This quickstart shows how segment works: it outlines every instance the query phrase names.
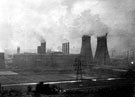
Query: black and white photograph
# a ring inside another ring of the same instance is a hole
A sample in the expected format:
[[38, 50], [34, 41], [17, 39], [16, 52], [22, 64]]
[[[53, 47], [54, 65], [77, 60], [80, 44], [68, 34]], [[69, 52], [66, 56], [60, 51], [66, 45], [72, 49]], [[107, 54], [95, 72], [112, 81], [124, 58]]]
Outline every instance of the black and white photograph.
[[135, 0], [0, 0], [0, 97], [135, 97]]

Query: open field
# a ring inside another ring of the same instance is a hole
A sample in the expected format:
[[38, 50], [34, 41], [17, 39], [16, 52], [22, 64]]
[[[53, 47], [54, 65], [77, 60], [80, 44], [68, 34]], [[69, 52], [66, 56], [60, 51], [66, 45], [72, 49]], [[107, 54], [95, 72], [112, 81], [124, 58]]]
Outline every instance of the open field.
[[[8, 84], [12, 84], [27, 83], [37, 83], [41, 81], [47, 82], [52, 81], [70, 80], [75, 80], [76, 78], [76, 74], [75, 72], [65, 71], [56, 71], [58, 70], [54, 71], [49, 70], [47, 71], [40, 71], [24, 70], [0, 70], [0, 83], [3, 85]], [[99, 77], [97, 73], [97, 75], [94, 75], [96, 74], [91, 72], [91, 76], [86, 74], [83, 74], [83, 78], [85, 79], [89, 79], [97, 77]], [[106, 75], [102, 76], [104, 75], [100, 76], [102, 75], [100, 74], [99, 73], [100, 77], [107, 77]]]
[[[74, 77], [69, 74], [58, 74], [54, 73], [50, 74], [46, 73], [48, 74], [44, 73], [33, 73], [29, 72], [24, 74], [24, 72], [23, 74], [24, 70], [21, 74], [21, 72], [17, 73], [19, 72], [7, 71], [8, 72], [3, 71], [0, 75], [0, 83], [3, 84], [11, 84], [26, 83], [36, 83], [42, 81], [47, 81], [45, 82], [52, 81], [67, 80], [72, 80], [76, 78]], [[9, 74], [10, 73], [12, 74]]]

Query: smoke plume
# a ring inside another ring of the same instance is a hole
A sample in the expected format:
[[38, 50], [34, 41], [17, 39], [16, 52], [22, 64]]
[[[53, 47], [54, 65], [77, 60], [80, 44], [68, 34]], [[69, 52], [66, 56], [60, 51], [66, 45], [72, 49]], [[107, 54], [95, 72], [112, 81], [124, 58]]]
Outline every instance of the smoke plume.
[[19, 45], [21, 48], [21, 50], [35, 49], [35, 52], [37, 47], [41, 41], [47, 41], [47, 49], [57, 50], [57, 47], [61, 46], [61, 44], [65, 39], [69, 41], [71, 49], [71, 53], [79, 53], [81, 44], [81, 38], [84, 34], [88, 35], [97, 36], [92, 38], [92, 44], [95, 49], [96, 43], [95, 38], [98, 36], [106, 35], [104, 34], [109, 32], [108, 37], [108, 44], [109, 50], [114, 50], [114, 49], [119, 51], [124, 50], [135, 49], [134, 39], [135, 35], [134, 31], [135, 29], [135, 5], [134, 7], [135, 1], [133, 0], [11, 0], [13, 1], [5, 0], [0, 0], [0, 48], [2, 52], [6, 49], [15, 49]]
[[[90, 10], [87, 10], [83, 12], [82, 11], [81, 15], [74, 20], [72, 28], [70, 28], [72, 31], [73, 34], [74, 32], [76, 37], [77, 34], [80, 34], [80, 36], [87, 35], [93, 36], [92, 35], [98, 36], [102, 36], [105, 35], [108, 31], [108, 27], [101, 21], [98, 15], [92, 15], [90, 12]], [[72, 36], [74, 35], [72, 34], [71, 34]]]

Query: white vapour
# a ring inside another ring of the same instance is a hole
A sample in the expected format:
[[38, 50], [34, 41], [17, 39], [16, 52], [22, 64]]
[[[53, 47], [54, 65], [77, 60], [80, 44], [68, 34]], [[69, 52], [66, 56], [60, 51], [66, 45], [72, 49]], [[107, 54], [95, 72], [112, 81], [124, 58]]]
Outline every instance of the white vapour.
[[[6, 49], [14, 49], [19, 45], [23, 49], [36, 49], [40, 42], [42, 41], [46, 41], [47, 43], [47, 48], [52, 48], [50, 49], [56, 50], [61, 44], [64, 40], [68, 40], [70, 42], [71, 52], [79, 52], [81, 41], [81, 37], [83, 34], [99, 36], [103, 35], [109, 31], [109, 35], [108, 42], [112, 44], [108, 46], [111, 50], [115, 48], [119, 49], [123, 48], [128, 49], [127, 47], [129, 47], [129, 41], [131, 47], [135, 47], [133, 44], [134, 40], [135, 42], [134, 36], [135, 36], [134, 32], [135, 28], [134, 29], [135, 17], [134, 19], [135, 11], [135, 6], [134, 8], [135, 1], [133, 0], [108, 0], [110, 1], [102, 0], [37, 0], [11, 0], [13, 1], [5, 0], [0, 0], [0, 45], [3, 50]], [[118, 48], [119, 44], [122, 44], [121, 48]], [[121, 43], [120, 43], [116, 41], [120, 41], [121, 39]], [[95, 46], [95, 41], [93, 43]]]
[[81, 35], [79, 36], [86, 35], [91, 35], [89, 36], [93, 35], [98, 36], [102, 36], [106, 34], [107, 32], [108, 34], [108, 27], [102, 22], [98, 16], [99, 15], [92, 15], [90, 12], [90, 10], [85, 10], [87, 11], [82, 12], [80, 16], [75, 19], [74, 20], [73, 27], [72, 25], [71, 31], [72, 29], [74, 33], [79, 34]]

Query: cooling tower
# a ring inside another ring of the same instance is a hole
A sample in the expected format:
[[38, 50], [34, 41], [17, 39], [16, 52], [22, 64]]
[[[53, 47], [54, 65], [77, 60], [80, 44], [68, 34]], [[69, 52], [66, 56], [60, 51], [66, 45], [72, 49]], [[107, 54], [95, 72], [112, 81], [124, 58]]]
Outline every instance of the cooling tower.
[[110, 59], [108, 51], [107, 42], [107, 33], [105, 36], [97, 37], [97, 46], [94, 60], [96, 62], [99, 64], [105, 65], [110, 63]]
[[85, 35], [82, 37], [82, 41], [81, 54], [80, 52], [81, 56], [81, 59], [82, 65], [86, 66], [90, 65], [90, 64], [93, 60], [92, 52], [91, 45], [91, 37], [87, 35]]

